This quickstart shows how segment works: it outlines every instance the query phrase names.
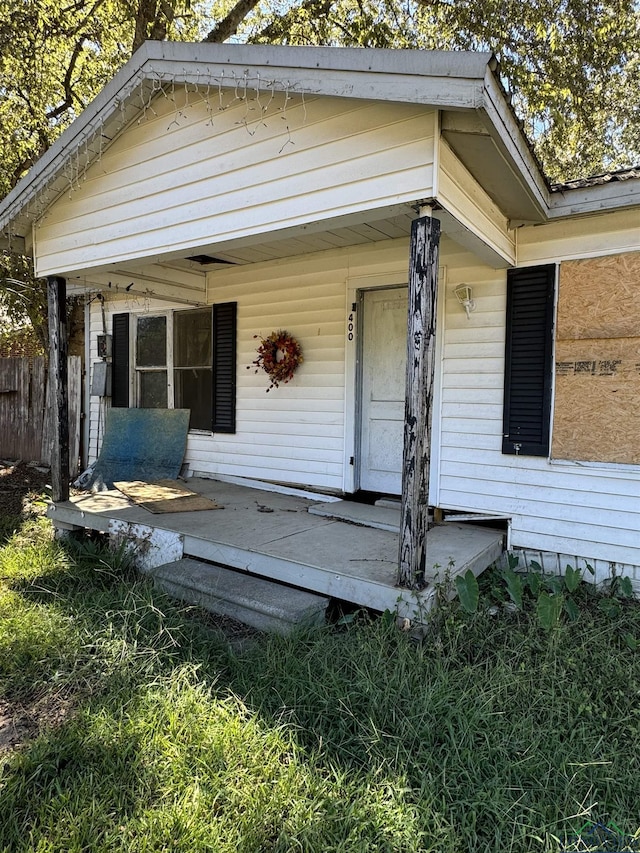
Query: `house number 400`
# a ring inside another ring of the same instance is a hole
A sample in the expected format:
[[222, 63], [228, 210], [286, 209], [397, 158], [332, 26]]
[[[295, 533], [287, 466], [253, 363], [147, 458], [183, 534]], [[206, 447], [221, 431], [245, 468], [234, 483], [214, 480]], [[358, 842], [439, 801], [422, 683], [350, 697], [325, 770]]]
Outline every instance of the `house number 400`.
[[348, 318], [348, 340], [353, 342], [354, 336], [354, 316], [352, 312]]

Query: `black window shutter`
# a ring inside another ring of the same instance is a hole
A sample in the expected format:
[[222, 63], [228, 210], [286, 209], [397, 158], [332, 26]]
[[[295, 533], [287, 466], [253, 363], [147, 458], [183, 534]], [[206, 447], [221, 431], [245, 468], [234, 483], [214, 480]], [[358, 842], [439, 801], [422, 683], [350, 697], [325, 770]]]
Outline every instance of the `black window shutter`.
[[536, 456], [549, 456], [552, 374], [552, 348], [554, 295], [556, 269], [554, 264], [526, 268], [507, 270], [507, 302], [504, 412], [502, 453]]
[[234, 433], [236, 428], [236, 326], [237, 302], [214, 304], [212, 317], [213, 327], [213, 371], [213, 399], [212, 428], [214, 432]]
[[112, 396], [111, 403], [113, 407], [129, 407], [129, 313], [121, 313], [113, 315], [112, 326]]

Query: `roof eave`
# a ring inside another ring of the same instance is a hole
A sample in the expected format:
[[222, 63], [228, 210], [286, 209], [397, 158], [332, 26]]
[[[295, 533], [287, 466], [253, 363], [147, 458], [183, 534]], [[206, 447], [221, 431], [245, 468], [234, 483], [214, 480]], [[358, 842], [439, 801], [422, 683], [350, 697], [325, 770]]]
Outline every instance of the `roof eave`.
[[611, 212], [636, 206], [640, 207], [640, 180], [636, 177], [623, 181], [613, 181], [596, 185], [566, 189], [555, 189], [550, 196], [550, 207], [548, 218], [553, 220], [602, 212]]
[[519, 181], [530, 202], [538, 212], [541, 222], [548, 217], [550, 189], [539, 162], [506, 96], [496, 71], [488, 65], [484, 85], [485, 96], [482, 111], [486, 118], [486, 125], [496, 147], [508, 165], [515, 179]]
[[[13, 239], [28, 238], [36, 210], [41, 211], [74, 180], [64, 176], [77, 152], [89, 149], [91, 140], [104, 133], [106, 141], [141, 113], [160, 80], [199, 84], [223, 80], [226, 87], [251, 78], [251, 84], [269, 90], [273, 87], [313, 95], [423, 104], [436, 109], [473, 112], [482, 122], [506, 168], [540, 221], [630, 206], [638, 196], [637, 181], [551, 192], [540, 166], [501, 85], [497, 63], [491, 53], [254, 45], [163, 42], [147, 41], [0, 204], [0, 238], [8, 229]], [[42, 201], [29, 209], [34, 199]]]

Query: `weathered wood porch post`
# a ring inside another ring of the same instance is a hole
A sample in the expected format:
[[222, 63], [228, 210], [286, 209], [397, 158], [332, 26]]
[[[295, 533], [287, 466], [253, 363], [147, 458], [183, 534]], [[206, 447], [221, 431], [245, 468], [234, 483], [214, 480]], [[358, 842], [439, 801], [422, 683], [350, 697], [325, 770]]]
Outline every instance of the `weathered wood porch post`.
[[69, 500], [69, 425], [68, 402], [68, 332], [66, 310], [66, 279], [58, 277], [48, 277], [47, 283], [49, 336], [49, 378], [51, 393], [49, 399], [52, 405], [52, 436], [51, 461], [52, 497], [54, 502]]
[[432, 217], [430, 207], [421, 207], [419, 217], [412, 222], [408, 295], [408, 328], [401, 517], [398, 580], [398, 585], [407, 588], [422, 588], [425, 583], [430, 447], [435, 357], [436, 312], [440, 222]]

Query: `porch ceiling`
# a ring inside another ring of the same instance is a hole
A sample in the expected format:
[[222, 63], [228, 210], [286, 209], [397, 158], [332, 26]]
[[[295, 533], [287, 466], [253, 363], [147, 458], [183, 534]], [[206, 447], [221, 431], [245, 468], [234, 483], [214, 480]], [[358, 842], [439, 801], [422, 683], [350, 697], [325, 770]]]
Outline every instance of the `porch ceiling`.
[[[204, 266], [207, 270], [219, 268], [229, 264], [240, 265], [274, 260], [331, 249], [347, 247], [406, 237], [410, 235], [412, 221], [416, 216], [416, 211], [408, 205], [402, 205], [390, 211], [383, 218], [346, 217], [325, 222], [312, 223], [282, 232], [220, 243], [215, 243], [202, 247], [202, 253], [222, 263], [202, 264], [196, 262], [196, 266]], [[172, 265], [193, 267], [194, 262], [186, 258], [172, 258]]]
[[[231, 265], [236, 266], [273, 261], [328, 250], [409, 238], [412, 221], [417, 217], [417, 206], [403, 204], [385, 210], [337, 218], [326, 221], [305, 224], [294, 229], [230, 241], [204, 244], [179, 255], [172, 254], [68, 273], [68, 286], [71, 292], [88, 290], [113, 286], [116, 291], [125, 286], [132, 295], [142, 286], [145, 292], [155, 291], [158, 296], [176, 297], [175, 288], [180, 286], [180, 281], [171, 282], [173, 292], [164, 294], [164, 287], [168, 281], [149, 272], [149, 269], [174, 271], [202, 277], [202, 295], [192, 294], [184, 297], [192, 304], [204, 301], [204, 277], [207, 272], [223, 269]], [[433, 215], [440, 219], [442, 235], [475, 254], [478, 258], [495, 268], [505, 268], [509, 264], [446, 211], [437, 209]], [[137, 283], [131, 287], [128, 281], [134, 277]]]

